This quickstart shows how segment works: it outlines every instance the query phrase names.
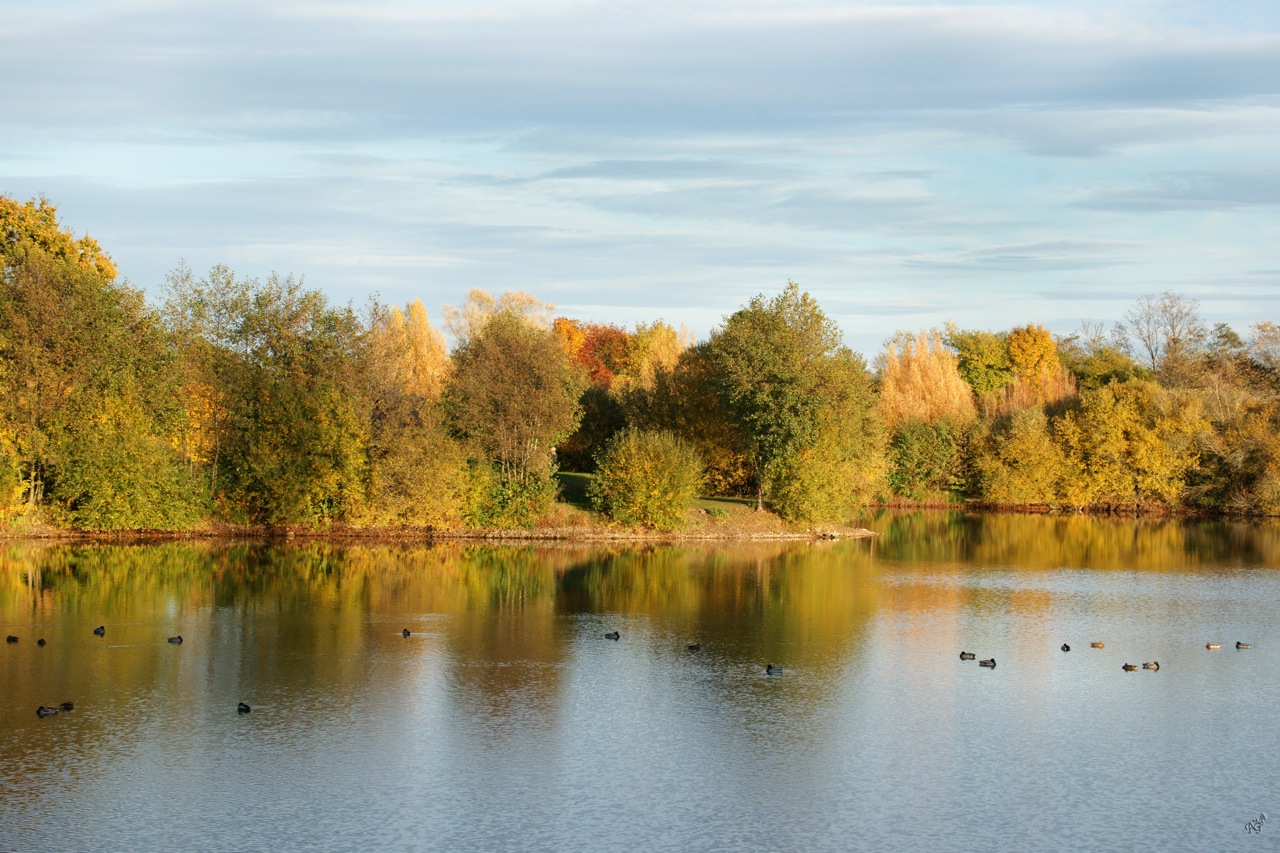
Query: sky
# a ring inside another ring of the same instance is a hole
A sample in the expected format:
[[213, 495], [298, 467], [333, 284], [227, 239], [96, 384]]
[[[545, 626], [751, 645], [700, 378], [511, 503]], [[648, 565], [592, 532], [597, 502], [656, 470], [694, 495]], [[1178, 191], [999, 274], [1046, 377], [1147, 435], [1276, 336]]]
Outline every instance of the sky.
[[245, 278], [294, 273], [341, 305], [422, 300], [434, 322], [472, 288], [528, 291], [569, 317], [628, 325], [662, 318], [703, 338], [756, 293], [777, 294], [790, 279], [814, 295], [853, 348], [872, 358], [892, 332], [942, 326], [1000, 330], [1035, 322], [1067, 335], [1084, 321], [1114, 323], [1143, 295], [1171, 291], [1198, 301], [1205, 320], [1237, 328], [1280, 316], [1280, 4], [1257, 0], [1066, 0], [1006, 3], [707, 0], [632, 2], [409, 2], [405, 0], [177, 0], [0, 0], [0, 193], [21, 200], [43, 195], [57, 206], [64, 226], [99, 240], [131, 284], [158, 301], [166, 275], [183, 261], [198, 274], [223, 263]]

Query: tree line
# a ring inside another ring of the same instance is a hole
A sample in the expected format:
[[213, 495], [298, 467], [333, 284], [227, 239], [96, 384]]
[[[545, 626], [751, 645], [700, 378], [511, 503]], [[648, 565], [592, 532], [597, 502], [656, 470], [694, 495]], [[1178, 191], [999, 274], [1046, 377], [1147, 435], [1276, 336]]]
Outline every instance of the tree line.
[[954, 503], [970, 499], [999, 505], [1280, 514], [1280, 326], [1258, 321], [1243, 338], [1227, 325], [1206, 326], [1194, 301], [1169, 292], [1142, 298], [1111, 328], [1086, 323], [1077, 334], [1056, 337], [1035, 324], [999, 332], [956, 328], [894, 333], [871, 365], [843, 344], [840, 330], [810, 295], [791, 282], [776, 296], [759, 295], [729, 315], [703, 342], [661, 320], [631, 328], [564, 317], [529, 294], [473, 292], [443, 313], [452, 348], [420, 304], [338, 306], [294, 276], [241, 277], [222, 265], [199, 275], [182, 265], [170, 273], [154, 305], [122, 280], [108, 254], [90, 237], [75, 238], [45, 199], [21, 203], [0, 196], [0, 524], [36, 522], [85, 529], [190, 529], [212, 524], [449, 528], [532, 527], [554, 506], [558, 470], [595, 473], [589, 494], [599, 509], [623, 523], [676, 528], [697, 494], [746, 496], [797, 523], [839, 522], [865, 503]]

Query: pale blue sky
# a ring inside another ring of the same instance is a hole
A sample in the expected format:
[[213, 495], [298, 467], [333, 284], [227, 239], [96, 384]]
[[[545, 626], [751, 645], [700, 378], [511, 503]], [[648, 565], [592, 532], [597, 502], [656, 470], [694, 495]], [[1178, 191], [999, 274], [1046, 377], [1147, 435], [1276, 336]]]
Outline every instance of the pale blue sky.
[[1199, 300], [1206, 319], [1246, 327], [1280, 313], [1280, 3], [1184, 1], [974, 3], [671, 2], [234, 2], [115, 0], [0, 2], [0, 193], [23, 199], [42, 193], [57, 205], [66, 225], [100, 239], [131, 283], [152, 293], [183, 258], [198, 273], [220, 262], [247, 276], [295, 272], [339, 302], [422, 298], [434, 321], [472, 287], [528, 290], [573, 317], [626, 324], [663, 318], [705, 334], [756, 292], [776, 293], [791, 278], [816, 295], [854, 347], [872, 358], [892, 331], [942, 325], [1002, 329], [1035, 321], [1067, 333], [1086, 320], [1116, 321], [1139, 295], [1170, 289]]

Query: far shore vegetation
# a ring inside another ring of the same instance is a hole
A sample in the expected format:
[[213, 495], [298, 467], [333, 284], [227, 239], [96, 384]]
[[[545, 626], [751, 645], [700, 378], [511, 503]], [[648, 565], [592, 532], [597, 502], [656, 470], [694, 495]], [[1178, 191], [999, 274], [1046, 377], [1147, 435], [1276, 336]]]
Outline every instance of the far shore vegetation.
[[795, 282], [734, 308], [704, 342], [658, 318], [631, 329], [565, 317], [530, 294], [473, 292], [443, 312], [444, 335], [420, 304], [337, 306], [292, 275], [246, 278], [221, 265], [199, 274], [179, 262], [152, 304], [119, 276], [109, 254], [90, 237], [75, 237], [45, 198], [22, 203], [0, 195], [0, 532], [73, 531], [393, 531], [443, 535], [511, 531], [756, 536], [842, 530], [867, 505], [1004, 507], [1097, 512], [1280, 515], [1280, 324], [1261, 318], [1244, 331], [1204, 322], [1196, 302], [1172, 292], [1141, 297], [1112, 325], [1085, 323], [1077, 333], [1058, 337], [1032, 322], [1011, 330], [944, 329], [892, 331], [871, 364], [843, 344], [841, 330]]

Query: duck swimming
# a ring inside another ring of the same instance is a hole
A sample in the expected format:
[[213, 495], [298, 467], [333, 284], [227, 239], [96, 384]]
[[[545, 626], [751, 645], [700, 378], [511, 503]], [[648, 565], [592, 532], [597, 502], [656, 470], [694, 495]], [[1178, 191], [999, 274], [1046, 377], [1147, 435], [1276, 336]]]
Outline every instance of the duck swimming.
[[1061, 651], [1064, 652], [1068, 652], [1071, 650], [1069, 645], [1064, 643], [1061, 647]]
[[1105, 645], [1104, 642], [1091, 642], [1091, 647], [1099, 649], [1104, 648]]
[[784, 674], [784, 668], [780, 666], [776, 666], [770, 663], [765, 668], [766, 675], [774, 676]]
[[237, 708], [237, 714], [247, 714], [251, 712], [251, 708], [248, 704], [243, 702], [239, 702]]
[[402, 637], [407, 638], [411, 636], [410, 629], [406, 628], [401, 631]]
[[93, 630], [93, 634], [102, 638], [105, 634], [105, 626], [100, 626]]
[[692, 643], [687, 645], [687, 650], [691, 653], [695, 653], [700, 652], [702, 647], [700, 643]]
[[58, 708], [49, 706], [39, 706], [37, 709], [37, 717], [46, 717], [55, 715], [59, 712]]
[[1142, 668], [1149, 670], [1159, 670], [1160, 666], [1158, 662], [1153, 661], [1153, 662], [1142, 663]]
[[181, 635], [168, 638], [167, 642], [173, 644], [183, 644], [183, 639]]
[[975, 653], [961, 651], [960, 656], [959, 656], [961, 660], [972, 660], [976, 657]]
[[63, 702], [58, 706], [61, 711], [65, 712], [69, 712], [74, 710], [74, 703], [68, 700]]
[[1237, 649], [1249, 649], [1252, 647], [1250, 643], [1245, 643], [1237, 641], [1235, 645]]
[[46, 645], [46, 640], [43, 638], [41, 638], [37, 640], [37, 645], [42, 647]]
[[1220, 649], [1220, 644], [1213, 642], [1207, 642], [1205, 648], [1211, 650], [1215, 650]]
[[9, 635], [5, 638], [7, 643], [15, 643], [19, 642], [19, 637], [13, 635]]
[[1126, 663], [1121, 666], [1124, 671], [1135, 671], [1138, 667], [1135, 665]]
[[620, 632], [616, 631], [612, 631], [604, 634], [604, 639], [615, 640], [615, 641], [620, 639]]
[[986, 659], [979, 661], [979, 665], [983, 667], [994, 668], [996, 665], [996, 661], [993, 657], [992, 659]]

